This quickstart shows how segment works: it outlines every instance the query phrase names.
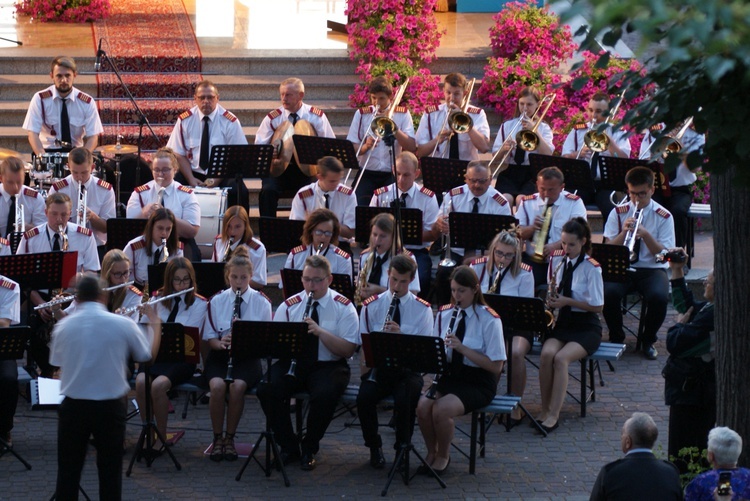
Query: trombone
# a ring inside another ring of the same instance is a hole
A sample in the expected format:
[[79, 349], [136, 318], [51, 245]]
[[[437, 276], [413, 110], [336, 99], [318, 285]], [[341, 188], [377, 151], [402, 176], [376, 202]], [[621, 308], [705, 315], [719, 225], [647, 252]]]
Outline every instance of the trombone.
[[675, 129], [674, 129], [667, 135], [653, 141], [646, 152], [638, 158], [641, 159], [649, 159], [652, 150], [658, 152], [656, 156], [678, 153], [683, 149], [683, 145], [680, 141], [685, 133], [692, 123], [693, 117], [691, 116], [682, 123], [676, 134], [674, 133]]
[[[592, 151], [600, 153], [606, 151], [609, 147], [611, 140], [605, 129], [610, 125], [610, 121], [616, 117], [620, 107], [624, 100], [626, 88], [621, 94], [617, 104], [613, 110], [608, 115], [606, 119], [603, 123], [604, 127], [602, 131], [592, 119], [592, 124], [588, 131], [584, 134], [584, 145], [586, 146]], [[582, 145], [576, 157], [578, 159], [584, 146]]]
[[[476, 79], [472, 78], [468, 88], [468, 92], [464, 97], [459, 110], [450, 111], [450, 101], [446, 110], [446, 116], [442, 125], [438, 130], [438, 136], [445, 129], [447, 125], [451, 132], [450, 138], [455, 134], [460, 134], [469, 132], [473, 127], [473, 120], [467, 112]], [[436, 144], [430, 156], [434, 156], [441, 141], [436, 141]], [[448, 149], [447, 147], [442, 156], [444, 158]]]

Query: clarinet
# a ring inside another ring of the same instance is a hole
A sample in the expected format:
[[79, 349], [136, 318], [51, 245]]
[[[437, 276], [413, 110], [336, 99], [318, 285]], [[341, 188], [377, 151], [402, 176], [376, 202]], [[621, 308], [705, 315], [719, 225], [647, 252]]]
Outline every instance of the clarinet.
[[[391, 302], [381, 330], [385, 331], [387, 324], [392, 320], [395, 313], [396, 307], [396, 302], [400, 299], [394, 294]], [[373, 383], [377, 383], [376, 374], [377, 368], [372, 368], [368, 377], [365, 381]]]
[[[228, 348], [229, 352], [229, 357], [227, 367], [227, 371], [226, 375], [224, 379], [228, 387], [234, 380], [232, 376], [233, 366], [233, 359], [231, 349], [231, 342]], [[239, 316], [239, 310], [242, 299], [242, 293], [240, 288], [238, 288], [235, 293], [234, 311], [232, 317], [232, 324]]]
[[[314, 298], [313, 297], [313, 293], [311, 290], [308, 294], [304, 312], [303, 315], [303, 320], [310, 317], [310, 315]], [[285, 376], [289, 378], [296, 379], [296, 373], [297, 359], [291, 359], [289, 370]]]
[[[437, 391], [437, 387], [441, 374], [436, 374], [429, 388], [425, 394], [426, 398], [434, 400]], [[445, 337], [446, 338], [452, 334], [457, 316], [460, 308], [457, 304], [453, 310], [449, 323], [449, 326], [446, 332]]]

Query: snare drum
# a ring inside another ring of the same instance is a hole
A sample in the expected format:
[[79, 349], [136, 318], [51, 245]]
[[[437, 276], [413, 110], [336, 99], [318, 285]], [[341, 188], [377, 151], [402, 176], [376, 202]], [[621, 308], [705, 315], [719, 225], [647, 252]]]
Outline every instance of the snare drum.
[[52, 178], [53, 182], [64, 178], [69, 174], [68, 161], [69, 152], [46, 152], [39, 156], [36, 156], [33, 160], [33, 164], [30, 176], [36, 180], [44, 180]]
[[210, 259], [212, 255], [214, 239], [221, 231], [221, 227], [224, 213], [226, 210], [226, 189], [214, 188], [216, 189], [197, 187], [193, 189], [201, 210], [201, 223], [199, 231], [195, 238], [203, 259]]

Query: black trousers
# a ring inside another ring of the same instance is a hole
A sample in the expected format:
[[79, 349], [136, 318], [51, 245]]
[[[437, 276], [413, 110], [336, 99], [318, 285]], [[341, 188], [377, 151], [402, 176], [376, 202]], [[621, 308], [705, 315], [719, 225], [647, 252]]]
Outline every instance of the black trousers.
[[13, 429], [13, 419], [16, 411], [18, 398], [18, 379], [17, 364], [15, 360], [2, 360], [0, 363], [0, 438], [5, 439], [7, 434]]
[[657, 339], [657, 332], [661, 326], [666, 316], [668, 304], [668, 294], [669, 284], [666, 271], [662, 268], [650, 269], [637, 268], [632, 272], [628, 272], [628, 282], [624, 283], [604, 282], [604, 303], [603, 314], [609, 330], [609, 339], [618, 341], [624, 338], [623, 327], [623, 318], [621, 307], [623, 297], [629, 292], [637, 291], [643, 296], [643, 300], [647, 306], [644, 331], [642, 337], [642, 343], [653, 344]]
[[122, 477], [123, 443], [125, 436], [125, 423], [127, 404], [126, 398], [100, 401], [74, 399], [66, 397], [61, 404], [59, 410], [58, 441], [58, 470], [56, 496], [58, 501], [77, 500], [80, 480], [85, 460], [89, 437], [93, 435], [96, 444], [99, 485], [99, 497], [103, 500], [120, 500], [122, 496]]
[[373, 171], [367, 169], [363, 172], [360, 168], [358, 172], [353, 185], [354, 186], [359, 178], [362, 177], [355, 193], [358, 206], [368, 206], [375, 190], [381, 187], [390, 185], [396, 181], [391, 172]]
[[665, 197], [660, 194], [655, 194], [653, 198], [667, 209], [673, 216], [675, 231], [675, 242], [677, 247], [684, 247], [687, 243], [688, 219], [688, 213], [693, 200], [693, 195], [689, 186], [671, 187], [671, 197]]
[[[288, 360], [275, 362], [269, 371], [268, 383], [259, 385], [257, 395], [264, 411], [282, 451], [289, 453], [298, 453], [301, 444], [302, 453], [318, 453], [319, 444], [333, 418], [337, 404], [350, 380], [350, 370], [345, 359], [340, 361], [326, 362], [316, 362], [309, 369], [297, 364], [297, 378], [286, 377], [290, 364]], [[300, 444], [293, 430], [290, 413], [290, 396], [301, 391], [307, 391], [310, 396], [306, 432]]]
[[278, 201], [283, 191], [293, 195], [302, 187], [311, 183], [314, 179], [304, 174], [297, 165], [293, 158], [287, 168], [281, 176], [263, 178], [261, 191], [259, 197], [259, 212], [261, 217], [276, 217]]
[[376, 373], [376, 382], [368, 381], [370, 371], [363, 375], [357, 398], [357, 408], [366, 447], [382, 447], [382, 440], [378, 430], [378, 421], [377, 406], [378, 402], [389, 395], [393, 395], [396, 430], [396, 441], [393, 448], [397, 450], [400, 444], [410, 444], [413, 432], [416, 408], [423, 384], [423, 379], [419, 374], [404, 370], [388, 370], [378, 369]]
[[[669, 431], [668, 452], [669, 456], [679, 457], [679, 450], [688, 447], [696, 447], [700, 450], [706, 449], [708, 432], [716, 425], [716, 408], [712, 405], [671, 405], [669, 417]], [[683, 473], [688, 471], [685, 461], [679, 460], [674, 462]]]

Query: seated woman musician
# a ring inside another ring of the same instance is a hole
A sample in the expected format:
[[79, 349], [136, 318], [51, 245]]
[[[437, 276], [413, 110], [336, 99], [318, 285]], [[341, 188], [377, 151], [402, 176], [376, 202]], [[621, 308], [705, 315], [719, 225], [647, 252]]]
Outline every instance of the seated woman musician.
[[215, 237], [211, 262], [227, 262], [238, 247], [243, 246], [247, 247], [254, 271], [250, 284], [253, 289], [260, 290], [267, 284], [267, 264], [266, 249], [262, 242], [256, 238], [250, 225], [249, 216], [244, 207], [237, 205], [227, 209], [223, 217], [221, 233]]
[[[497, 384], [506, 356], [502, 323], [498, 315], [485, 304], [476, 274], [467, 266], [458, 266], [451, 276], [451, 292], [452, 302], [440, 308], [434, 324], [434, 335], [444, 338], [449, 361], [447, 373], [436, 378], [437, 385], [420, 398], [417, 408], [418, 421], [427, 449], [426, 461], [436, 473], [441, 474], [447, 469], [450, 462], [449, 452], [454, 433], [453, 419], [489, 404], [495, 396]], [[425, 468], [419, 467], [418, 472], [429, 473]]]
[[591, 230], [586, 220], [578, 216], [565, 223], [562, 229], [562, 248], [551, 255], [547, 304], [549, 308], [559, 310], [555, 325], [542, 347], [539, 372], [542, 408], [537, 420], [548, 433], [559, 427], [559, 417], [568, 385], [568, 368], [570, 364], [594, 353], [600, 345], [602, 328], [597, 314], [602, 311], [604, 302], [602, 272], [599, 263], [588, 255], [591, 248]]
[[[238, 457], [234, 442], [234, 438], [244, 407], [244, 397], [247, 389], [256, 385], [263, 375], [260, 359], [235, 359], [232, 355], [232, 326], [235, 320], [269, 321], [272, 319], [271, 302], [266, 296], [250, 287], [250, 281], [253, 274], [253, 267], [246, 248], [240, 245], [226, 264], [224, 270], [225, 281], [229, 288], [213, 296], [209, 303], [203, 330], [203, 340], [208, 343], [210, 350], [205, 366], [205, 373], [209, 384], [211, 395], [209, 407], [214, 437], [210, 458], [214, 461], [234, 461]], [[224, 434], [224, 424], [226, 416], [226, 434]], [[224, 408], [228, 391], [228, 404]]]
[[170, 259], [183, 256], [182, 243], [179, 242], [175, 228], [175, 216], [169, 209], [158, 208], [149, 216], [143, 235], [129, 241], [123, 250], [132, 264], [130, 279], [134, 281], [139, 288], [143, 289], [148, 282], [148, 265], [157, 265]]
[[[534, 277], [531, 267], [521, 261], [523, 241], [514, 230], [506, 230], [499, 233], [492, 241], [489, 247], [490, 251], [487, 256], [473, 260], [470, 266], [478, 276], [481, 290], [487, 294], [532, 298], [534, 297]], [[525, 331], [510, 330], [506, 328], [504, 332], [506, 341], [510, 344], [510, 390], [513, 395], [522, 397], [524, 393], [526, 384], [526, 370], [525, 357], [531, 349], [534, 339], [533, 333]], [[516, 407], [511, 414], [511, 426], [518, 424], [523, 417], [521, 409]]]
[[[207, 309], [207, 300], [198, 294], [194, 268], [189, 260], [184, 257], [178, 257], [168, 262], [165, 270], [163, 286], [158, 290], [156, 295], [164, 297], [185, 291], [183, 295], [154, 304], [157, 315], [164, 322], [175, 322], [187, 327], [199, 328], [199, 334], [202, 329]], [[156, 443], [154, 448], [158, 450], [163, 446], [173, 445], [180, 438], [176, 435], [171, 437], [167, 436], [167, 426], [169, 403], [168, 391], [175, 386], [190, 380], [197, 364], [184, 362], [157, 362], [150, 366], [152, 407], [158, 433], [165, 442], [161, 444]], [[145, 375], [142, 371], [136, 378], [136, 397], [140, 409], [145, 409]], [[148, 418], [143, 411], [140, 416], [144, 422]], [[195, 345], [193, 351], [198, 353], [200, 345]]]
[[[373, 217], [370, 223], [371, 230], [370, 235], [370, 244], [368, 248], [361, 252], [359, 268], [360, 272], [355, 287], [355, 303], [359, 303], [376, 294], [380, 294], [388, 289], [388, 272], [391, 258], [400, 254], [405, 254], [416, 262], [412, 253], [403, 248], [396, 232], [396, 225], [394, 216], [389, 213], [381, 213]], [[419, 278], [417, 275], [409, 286], [409, 290], [416, 295], [420, 290]]]

